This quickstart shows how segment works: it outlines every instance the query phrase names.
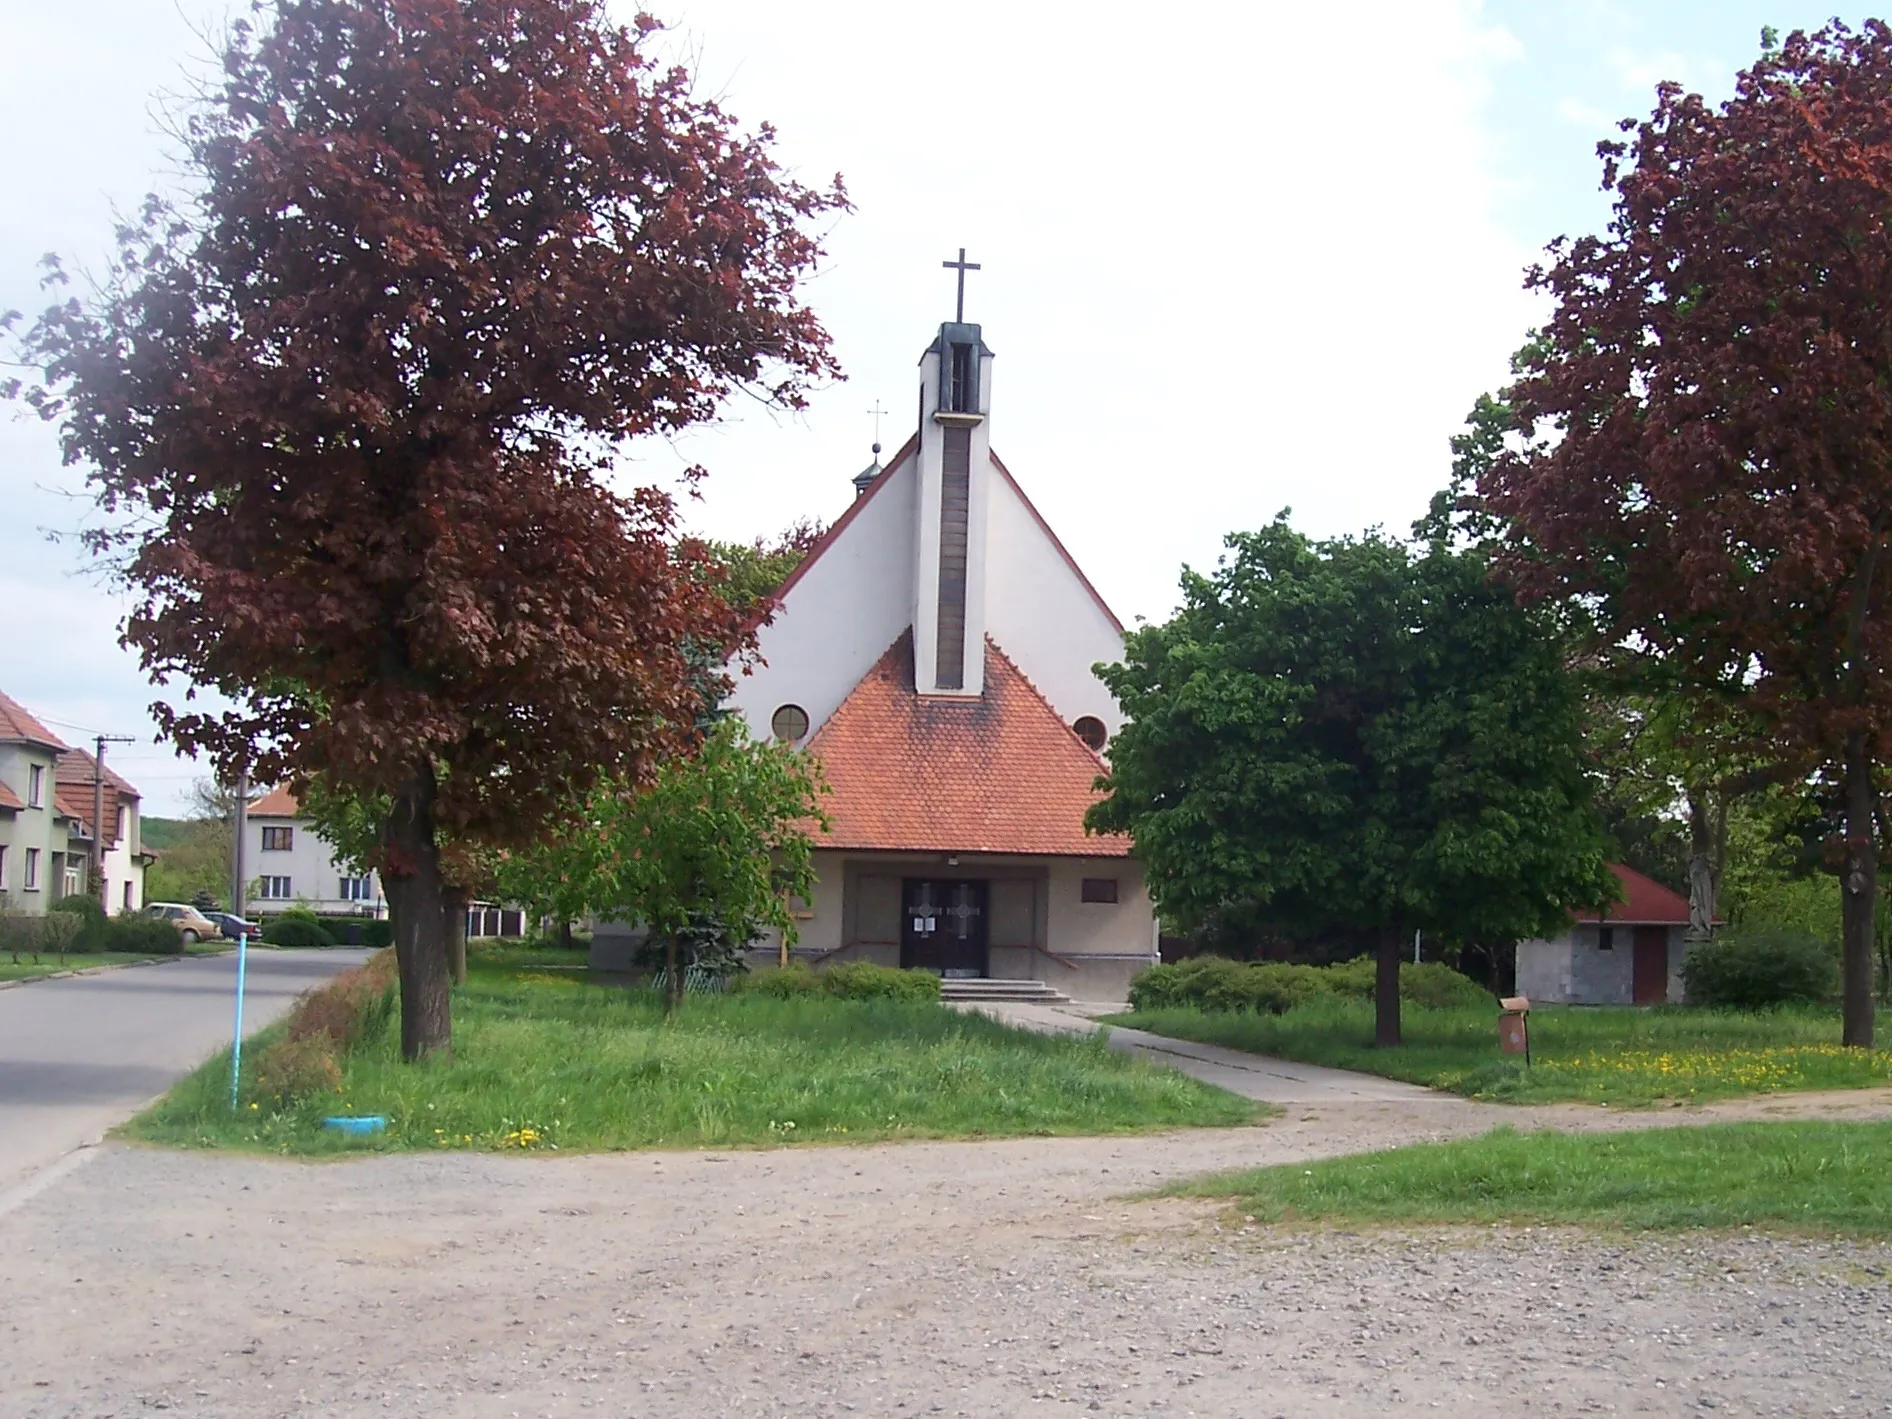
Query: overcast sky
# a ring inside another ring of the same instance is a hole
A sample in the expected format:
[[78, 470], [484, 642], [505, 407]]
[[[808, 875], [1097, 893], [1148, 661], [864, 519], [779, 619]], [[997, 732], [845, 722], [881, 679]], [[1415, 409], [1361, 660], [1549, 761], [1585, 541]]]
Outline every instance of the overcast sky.
[[[682, 0], [654, 7], [673, 26], [666, 43], [741, 120], [775, 124], [784, 163], [811, 183], [841, 171], [857, 207], [828, 234], [829, 261], [807, 293], [833, 334], [847, 378], [790, 421], [748, 405], [674, 445], [653, 443], [621, 470], [626, 482], [666, 482], [690, 462], [711, 470], [689, 525], [718, 537], [745, 538], [842, 511], [872, 439], [871, 405], [884, 405], [889, 449], [910, 433], [917, 357], [952, 306], [952, 275], [938, 264], [962, 245], [985, 269], [971, 276], [966, 309], [996, 352], [992, 444], [1124, 620], [1168, 613], [1182, 563], [1213, 564], [1222, 536], [1288, 508], [1315, 535], [1408, 526], [1447, 476], [1447, 439], [1537, 316], [1519, 274], [1549, 238], [1602, 226], [1595, 144], [1619, 117], [1646, 114], [1665, 76], [1720, 99], [1757, 49], [1760, 27], [1817, 24], [1833, 3], [1688, 0], [1630, 5], [1601, 0], [1403, 0], [1320, 7], [1274, 3], [1064, 4], [962, 0], [950, 5]], [[151, 95], [177, 89], [208, 52], [198, 35], [247, 6], [223, 0], [0, 0], [0, 307], [38, 308], [35, 262], [47, 250], [95, 266], [106, 250], [111, 217], [167, 173]], [[46, 534], [81, 523], [81, 471], [62, 468], [51, 432], [0, 413], [0, 685], [75, 742], [99, 731], [139, 736], [113, 759], [145, 792], [147, 812], [177, 812], [195, 770], [151, 742], [150, 687], [116, 639], [120, 602], [84, 570], [81, 550]]]

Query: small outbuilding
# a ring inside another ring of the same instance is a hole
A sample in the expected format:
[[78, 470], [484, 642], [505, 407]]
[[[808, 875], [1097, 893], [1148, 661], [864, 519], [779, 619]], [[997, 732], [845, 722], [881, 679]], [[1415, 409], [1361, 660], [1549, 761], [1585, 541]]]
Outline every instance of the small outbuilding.
[[1516, 990], [1536, 1003], [1595, 1004], [1657, 1004], [1682, 1001], [1681, 966], [1688, 947], [1686, 935], [1690, 917], [1687, 898], [1620, 864], [1610, 865], [1623, 890], [1624, 900], [1601, 915], [1593, 911], [1576, 913], [1569, 929], [1557, 937], [1520, 942], [1516, 949]]

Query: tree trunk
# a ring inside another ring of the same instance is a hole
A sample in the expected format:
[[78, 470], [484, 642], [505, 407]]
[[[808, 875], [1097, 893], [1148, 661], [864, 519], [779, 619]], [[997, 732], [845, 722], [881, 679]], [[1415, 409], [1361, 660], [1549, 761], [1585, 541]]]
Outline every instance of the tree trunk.
[[384, 828], [385, 884], [393, 915], [400, 986], [403, 1058], [413, 1062], [434, 1053], [447, 1054], [451, 1048], [449, 970], [442, 905], [443, 892], [432, 815], [434, 784], [431, 770], [425, 770], [396, 797]]
[[452, 982], [457, 985], [465, 983], [467, 978], [467, 916], [470, 894], [466, 889], [458, 887], [444, 887], [442, 894], [443, 925], [447, 955]]
[[564, 919], [559, 922], [559, 943], [561, 948], [567, 950], [574, 950], [573, 925], [569, 919]]
[[1874, 914], [1877, 892], [1877, 857], [1874, 774], [1863, 730], [1848, 736], [1845, 766], [1845, 861], [1842, 870], [1842, 965], [1843, 1007], [1842, 1044], [1870, 1049], [1874, 1041], [1874, 990], [1875, 949]]
[[664, 1009], [666, 1017], [674, 1014], [683, 997], [683, 983], [680, 964], [677, 934], [672, 931], [665, 936], [666, 984], [665, 989]]
[[1711, 939], [1717, 909], [1718, 875], [1716, 868], [1715, 828], [1705, 788], [1692, 786], [1687, 795], [1690, 843], [1690, 860], [1688, 865], [1689, 917], [1686, 939], [1694, 943]]
[[1376, 1045], [1383, 1047], [1396, 1047], [1402, 1044], [1399, 975], [1405, 937], [1399, 927], [1382, 927], [1378, 939], [1376, 986]]

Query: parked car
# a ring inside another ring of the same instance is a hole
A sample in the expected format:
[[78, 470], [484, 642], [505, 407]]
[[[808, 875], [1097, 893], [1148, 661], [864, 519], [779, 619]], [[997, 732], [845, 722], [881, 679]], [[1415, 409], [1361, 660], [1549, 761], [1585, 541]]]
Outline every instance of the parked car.
[[167, 903], [148, 903], [145, 908], [146, 915], [166, 920], [177, 930], [184, 944], [188, 946], [202, 941], [216, 939], [221, 935], [220, 928], [191, 904]]
[[207, 920], [217, 927], [223, 939], [235, 941], [241, 933], [255, 939], [260, 931], [260, 924], [226, 912], [212, 911], [205, 914]]

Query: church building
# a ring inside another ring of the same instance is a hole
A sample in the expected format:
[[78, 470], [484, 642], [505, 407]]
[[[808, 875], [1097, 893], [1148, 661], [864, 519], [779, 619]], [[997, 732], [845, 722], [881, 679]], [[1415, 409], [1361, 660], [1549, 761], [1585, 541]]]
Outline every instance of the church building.
[[856, 499], [779, 590], [774, 619], [758, 633], [762, 663], [735, 677], [732, 704], [754, 734], [798, 745], [822, 763], [831, 828], [817, 839], [818, 886], [803, 910], [794, 957], [819, 965], [854, 960], [934, 970], [952, 980], [1028, 981], [1078, 1000], [1122, 1000], [1131, 975], [1157, 960], [1157, 923], [1128, 838], [1085, 834], [1083, 819], [1120, 713], [1091, 666], [1122, 658], [1123, 628], [990, 446], [995, 361], [978, 324], [946, 322], [920, 360], [919, 429], [882, 468], [877, 461], [855, 479]]

